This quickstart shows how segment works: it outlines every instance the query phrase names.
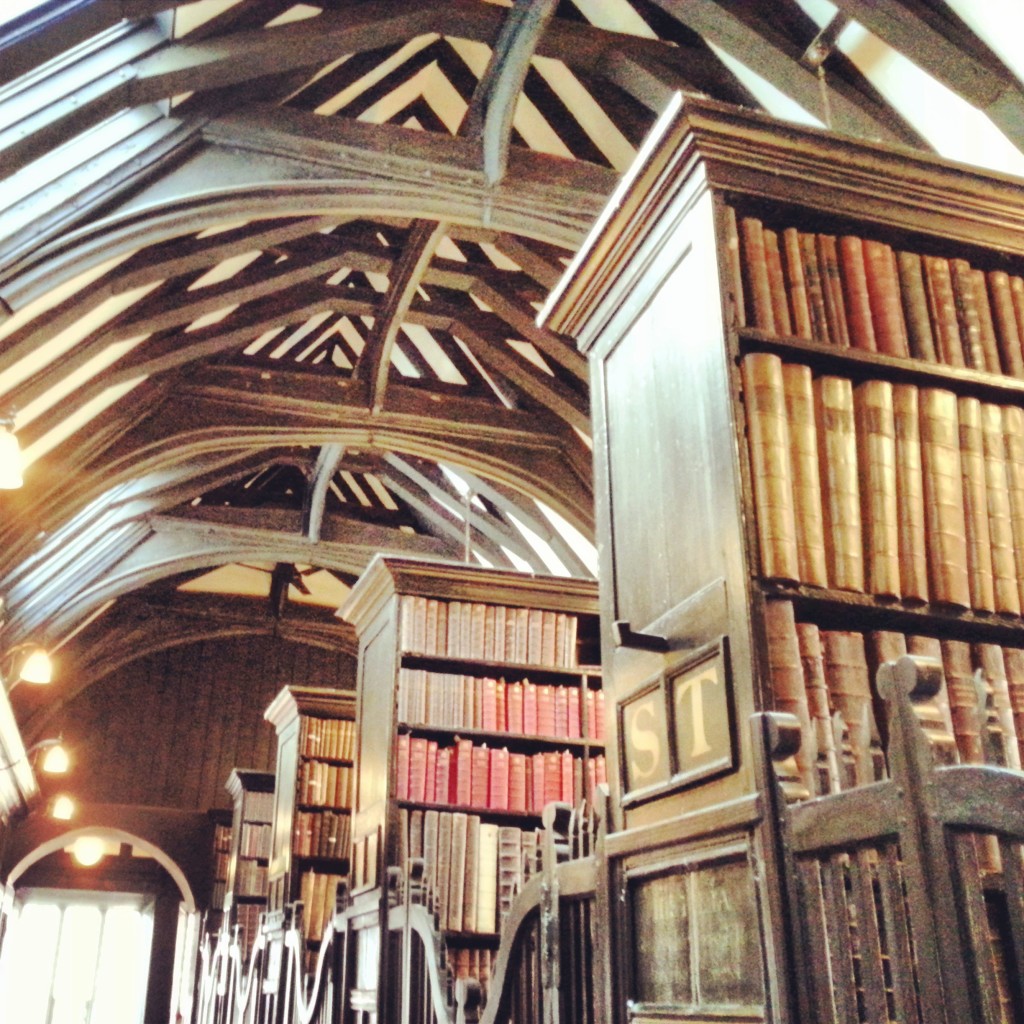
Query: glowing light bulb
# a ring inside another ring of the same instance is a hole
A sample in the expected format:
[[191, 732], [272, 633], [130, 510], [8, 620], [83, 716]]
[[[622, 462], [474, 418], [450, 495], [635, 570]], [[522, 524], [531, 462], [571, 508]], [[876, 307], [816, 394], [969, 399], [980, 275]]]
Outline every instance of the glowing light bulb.
[[75, 805], [73, 800], [65, 794], [61, 794], [54, 799], [50, 813], [52, 818], [65, 821], [70, 820], [73, 816], [75, 812]]
[[18, 440], [9, 426], [0, 426], [0, 489], [18, 489], [23, 485], [22, 468], [22, 455]]
[[98, 864], [105, 854], [105, 845], [103, 839], [97, 836], [87, 835], [81, 835], [74, 842], [71, 849], [72, 856], [80, 865], [88, 867]]
[[52, 679], [52, 664], [47, 652], [41, 648], [36, 648], [25, 661], [20, 670], [19, 676], [21, 681], [39, 685], [49, 684]]
[[63, 774], [67, 772], [69, 767], [69, 758], [65, 749], [61, 744], [57, 743], [48, 750], [42, 762], [42, 771], [48, 774]]

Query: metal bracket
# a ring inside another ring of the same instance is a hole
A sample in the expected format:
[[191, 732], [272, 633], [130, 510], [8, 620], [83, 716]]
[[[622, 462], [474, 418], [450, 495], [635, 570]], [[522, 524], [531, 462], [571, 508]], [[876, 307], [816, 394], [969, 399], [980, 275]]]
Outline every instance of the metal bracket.
[[664, 653], [669, 650], [669, 642], [667, 637], [634, 631], [627, 620], [615, 620], [613, 626], [616, 646]]

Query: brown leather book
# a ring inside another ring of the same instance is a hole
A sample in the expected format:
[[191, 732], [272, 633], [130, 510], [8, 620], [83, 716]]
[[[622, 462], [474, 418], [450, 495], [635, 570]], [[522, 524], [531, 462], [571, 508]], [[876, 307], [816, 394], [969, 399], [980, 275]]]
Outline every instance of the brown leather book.
[[769, 671], [775, 710], [792, 714], [799, 720], [801, 727], [801, 744], [792, 765], [783, 765], [779, 775], [787, 799], [802, 799], [817, 794], [816, 768], [817, 758], [816, 736], [811, 723], [797, 636], [793, 602], [781, 600], [769, 600], [765, 606], [765, 627], [767, 636]]
[[941, 389], [921, 389], [919, 395], [921, 416], [920, 422], [925, 492], [926, 532], [929, 568], [929, 590], [932, 601], [969, 608], [970, 596], [967, 560], [966, 528], [956, 395]]
[[859, 460], [859, 483], [864, 533], [864, 556], [868, 591], [876, 595], [897, 598], [901, 596], [899, 549], [899, 518], [896, 460], [896, 446], [892, 383], [881, 380], [870, 380], [857, 385], [854, 391], [857, 445]]
[[1016, 734], [1018, 738], [1018, 754], [1022, 764], [1024, 761], [1024, 650], [1017, 648], [1003, 647], [1003, 655], [1008, 687], [1008, 695], [1014, 720]]
[[896, 483], [898, 507], [898, 542], [901, 587], [904, 600], [926, 602], [929, 598], [923, 472], [920, 436], [918, 390], [913, 385], [897, 384], [893, 386], [893, 414], [895, 430]]
[[792, 333], [801, 339], [812, 340], [814, 336], [812, 331], [810, 311], [798, 230], [791, 227], [785, 229], [782, 234], [783, 266], [786, 286], [792, 317]]
[[818, 250], [815, 235], [807, 233], [799, 233], [799, 240], [813, 340], [825, 343], [832, 343], [825, 303], [823, 275], [819, 263]]
[[821, 631], [824, 656], [824, 669], [832, 705], [840, 714], [849, 731], [849, 742], [855, 783], [860, 786], [875, 781], [884, 776], [884, 762], [881, 757], [880, 749], [872, 706], [871, 687], [863, 635], [857, 632], [839, 631]]
[[961, 641], [941, 640], [942, 657], [954, 732], [961, 762], [976, 764], [984, 763], [977, 695], [975, 686], [970, 644]]
[[988, 518], [992, 555], [995, 611], [1017, 615], [1021, 614], [1021, 606], [1015, 558], [1013, 526], [1011, 513], [1002, 412], [1000, 407], [991, 403], [981, 403], [981, 423], [983, 439]]
[[1022, 610], [1024, 607], [1024, 410], [1015, 406], [1001, 408], [1003, 423], [1004, 447], [1006, 462], [1008, 494], [1014, 545], [1014, 559]]
[[877, 345], [873, 326], [862, 239], [856, 236], [845, 235], [838, 238], [838, 252], [840, 273], [851, 346], [869, 351], [877, 351]]
[[742, 262], [740, 252], [739, 232], [735, 210], [731, 207], [725, 206], [723, 216], [729, 278], [728, 282], [729, 296], [734, 312], [736, 325], [743, 326], [747, 324], [743, 291]]
[[820, 480], [812, 377], [810, 368], [801, 364], [783, 364], [782, 368], [789, 435], [792, 482], [796, 526], [799, 575], [802, 582], [816, 586], [828, 586], [828, 581]]
[[854, 423], [853, 393], [851, 382], [843, 378], [824, 376], [814, 380], [816, 422], [818, 435], [819, 469], [822, 485], [826, 554], [830, 585], [835, 588], [859, 591], [864, 591], [864, 561], [861, 512], [857, 459], [857, 441]]
[[923, 262], [930, 317], [936, 342], [936, 349], [939, 361], [948, 365], [962, 367], [966, 365], [957, 314], [949, 262], [941, 257], [923, 256]]
[[778, 235], [776, 231], [765, 228], [763, 232], [763, 240], [772, 307], [775, 333], [781, 335], [792, 335], [792, 327]]
[[863, 245], [865, 273], [875, 340], [878, 352], [890, 355], [904, 357], [909, 355], [908, 336], [901, 303], [900, 287], [894, 254], [890, 246], [877, 241], [865, 239]]
[[982, 671], [989, 699], [987, 722], [990, 748], [994, 750], [997, 764], [1020, 771], [1021, 763], [1017, 730], [1010, 698], [1006, 667], [1002, 648], [994, 644], [974, 644], [973, 649], [974, 662]]
[[756, 513], [762, 576], [793, 581], [800, 579], [790, 457], [790, 448], [781, 360], [778, 356], [762, 353], [752, 353], [743, 358], [742, 369], [749, 447]]
[[990, 271], [987, 277], [988, 288], [997, 344], [999, 352], [1002, 371], [1006, 374], [1018, 378], [1024, 378], [1024, 353], [1022, 353], [1021, 338], [1015, 313], [1010, 278], [1006, 271]]
[[820, 794], [835, 793], [844, 788], [840, 746], [837, 740], [828, 688], [825, 676], [823, 652], [818, 626], [810, 623], [797, 623], [796, 628], [801, 662], [810, 718], [814, 726], [817, 755], [817, 790]]
[[[928, 704], [934, 706], [946, 738], [944, 742], [945, 760], [939, 757], [940, 763], [956, 764], [959, 760], [959, 754], [956, 745], [944, 671], [940, 678], [939, 690]], [[915, 635], [909, 635], [906, 639], [909, 654], [932, 659], [941, 665], [943, 661], [941, 643], [938, 638]]]
[[910, 352], [913, 357], [930, 362], [937, 362], [938, 360], [922, 266], [922, 260], [919, 254], [901, 251], [896, 254], [899, 283]]
[[995, 607], [991, 536], [989, 526], [984, 450], [981, 422], [981, 402], [974, 397], [959, 397], [958, 409], [969, 581], [972, 608], [984, 611], [993, 611]]
[[816, 237], [819, 270], [821, 274], [826, 315], [829, 328], [829, 335], [832, 343], [839, 347], [848, 348], [851, 343], [844, 302], [842, 284], [840, 277], [839, 260], [836, 237], [819, 233]]
[[972, 268], [970, 275], [974, 298], [979, 320], [981, 346], [984, 353], [986, 370], [995, 374], [1002, 374], [1001, 362], [992, 309], [989, 298], [984, 271]]
[[956, 258], [949, 261], [952, 278], [954, 301], [966, 366], [973, 369], [983, 370], [987, 369], [985, 353], [982, 343], [980, 317], [978, 312], [972, 276], [972, 269], [966, 260]]
[[758, 218], [746, 217], [740, 221], [740, 231], [743, 277], [745, 288], [745, 306], [748, 325], [772, 333], [776, 331], [765, 249], [763, 225]]

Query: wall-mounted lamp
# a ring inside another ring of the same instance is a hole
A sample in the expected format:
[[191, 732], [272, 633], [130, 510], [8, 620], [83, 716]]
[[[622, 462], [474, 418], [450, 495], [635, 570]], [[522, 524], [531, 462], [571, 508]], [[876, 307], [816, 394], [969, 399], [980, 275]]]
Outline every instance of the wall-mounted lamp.
[[22, 682], [38, 685], [46, 685], [52, 681], [52, 662], [46, 650], [36, 644], [30, 642], [16, 645], [6, 652], [6, 656], [12, 659], [11, 666], [12, 681], [8, 686], [8, 692]]
[[19, 442], [14, 432], [14, 420], [11, 415], [0, 416], [0, 489], [10, 490], [19, 488], [23, 485], [22, 466], [22, 455]]
[[63, 774], [67, 772], [70, 764], [69, 756], [61, 738], [49, 738], [37, 742], [27, 749], [24, 755], [11, 763], [0, 763], [0, 771], [11, 769], [21, 762], [30, 760], [35, 753], [43, 749], [48, 750], [39, 767], [44, 773], [52, 775]]
[[73, 800], [65, 794], [60, 794], [53, 799], [49, 807], [49, 813], [52, 818], [63, 821], [68, 821], [74, 816], [76, 808]]

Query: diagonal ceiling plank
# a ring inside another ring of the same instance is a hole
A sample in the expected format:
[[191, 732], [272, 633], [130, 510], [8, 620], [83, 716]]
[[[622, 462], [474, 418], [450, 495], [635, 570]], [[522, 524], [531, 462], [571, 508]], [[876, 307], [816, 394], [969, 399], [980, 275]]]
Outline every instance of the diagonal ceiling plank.
[[487, 182], [494, 184], [504, 177], [515, 109], [537, 44], [556, 8], [556, 0], [514, 0], [513, 7], [506, 17], [492, 51], [490, 60], [479, 82], [460, 129], [460, 134], [481, 142], [483, 149], [483, 165]]
[[924, 70], [986, 114], [1018, 148], [1024, 149], [1024, 87], [1002, 63], [946, 6], [926, 3], [921, 0], [838, 0], [840, 9], [911, 60]]
[[445, 221], [417, 221], [411, 230], [402, 253], [391, 269], [388, 292], [382, 307], [375, 315], [373, 328], [360, 359], [356, 365], [354, 377], [365, 382], [367, 390], [367, 406], [377, 412], [383, 404], [395, 340], [419, 287], [425, 271], [447, 230]]

